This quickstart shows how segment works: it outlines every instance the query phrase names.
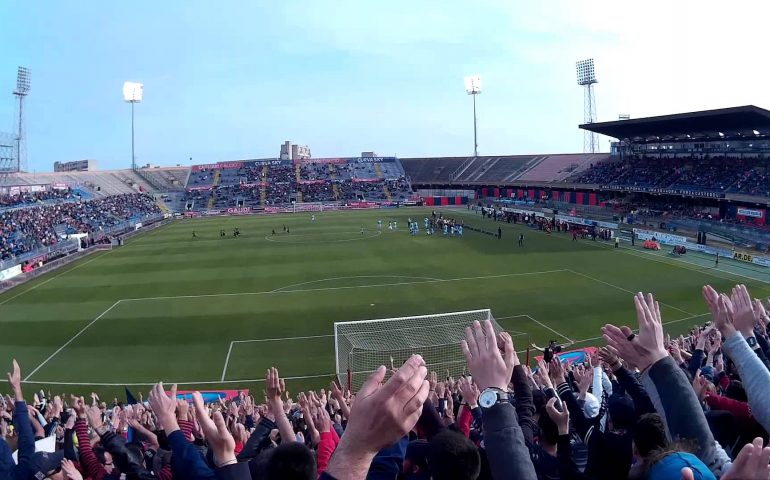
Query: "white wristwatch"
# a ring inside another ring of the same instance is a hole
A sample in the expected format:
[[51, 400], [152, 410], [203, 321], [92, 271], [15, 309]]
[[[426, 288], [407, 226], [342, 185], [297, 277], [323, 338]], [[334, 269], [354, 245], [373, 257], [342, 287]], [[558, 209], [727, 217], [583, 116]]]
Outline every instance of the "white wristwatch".
[[505, 402], [509, 400], [509, 396], [507, 392], [498, 388], [491, 387], [483, 390], [479, 397], [478, 403], [481, 408], [490, 408], [498, 403]]

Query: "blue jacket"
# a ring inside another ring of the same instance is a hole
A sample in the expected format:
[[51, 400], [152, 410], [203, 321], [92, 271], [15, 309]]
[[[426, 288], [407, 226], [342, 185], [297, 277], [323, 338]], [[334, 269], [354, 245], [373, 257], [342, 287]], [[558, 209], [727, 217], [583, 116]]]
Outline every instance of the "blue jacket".
[[32, 461], [35, 450], [35, 442], [34, 435], [30, 421], [27, 406], [24, 401], [17, 401], [14, 408], [13, 423], [16, 429], [18, 437], [18, 464], [14, 463], [11, 449], [4, 439], [0, 439], [0, 478], [4, 479], [23, 480], [30, 480], [32, 475]]

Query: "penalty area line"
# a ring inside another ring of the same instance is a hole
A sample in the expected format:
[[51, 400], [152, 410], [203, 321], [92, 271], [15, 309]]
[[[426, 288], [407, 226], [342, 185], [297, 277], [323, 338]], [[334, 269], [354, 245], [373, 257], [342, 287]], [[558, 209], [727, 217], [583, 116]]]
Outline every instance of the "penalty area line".
[[26, 376], [23, 380], [26, 382], [38, 371], [65, 348], [69, 345], [89, 328], [108, 313], [123, 300], [118, 300], [109, 307], [76, 333], [66, 342], [61, 346]]

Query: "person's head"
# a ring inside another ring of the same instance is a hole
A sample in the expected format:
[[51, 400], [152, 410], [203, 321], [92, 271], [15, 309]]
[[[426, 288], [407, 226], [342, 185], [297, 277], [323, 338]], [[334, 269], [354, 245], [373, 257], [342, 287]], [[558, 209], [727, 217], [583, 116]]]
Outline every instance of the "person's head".
[[691, 453], [681, 452], [672, 452], [667, 455], [652, 465], [648, 470], [647, 478], [651, 480], [682, 480], [682, 469], [689, 468], [693, 473], [692, 477], [696, 480], [716, 480], [715, 476], [704, 463]]
[[475, 445], [463, 435], [446, 429], [431, 439], [429, 443], [427, 461], [432, 480], [475, 480], [479, 476], [481, 465], [480, 455]]
[[410, 442], [407, 447], [404, 459], [402, 463], [402, 472], [406, 477], [418, 475], [423, 475], [427, 474], [428, 470], [427, 458], [429, 449], [429, 443], [425, 440], [416, 440]]
[[264, 480], [317, 480], [317, 470], [315, 457], [308, 447], [303, 444], [296, 442], [282, 444], [270, 451], [265, 465], [264, 476]]
[[638, 420], [634, 429], [633, 438], [634, 450], [636, 455], [643, 459], [647, 458], [653, 452], [665, 449], [669, 444], [666, 434], [665, 426], [660, 416], [657, 413], [643, 414]]
[[64, 452], [62, 451], [52, 453], [46, 452], [35, 452], [32, 458], [32, 477], [30, 478], [53, 480], [65, 480], [65, 476], [61, 470], [61, 463], [64, 457]]
[[94, 447], [94, 453], [102, 466], [103, 466], [105, 470], [109, 475], [114, 469], [114, 467], [112, 455], [102, 447]]
[[633, 402], [630, 398], [624, 395], [615, 394], [609, 397], [607, 406], [612, 429], [617, 430], [629, 430], [633, 428], [636, 422], [636, 414]]

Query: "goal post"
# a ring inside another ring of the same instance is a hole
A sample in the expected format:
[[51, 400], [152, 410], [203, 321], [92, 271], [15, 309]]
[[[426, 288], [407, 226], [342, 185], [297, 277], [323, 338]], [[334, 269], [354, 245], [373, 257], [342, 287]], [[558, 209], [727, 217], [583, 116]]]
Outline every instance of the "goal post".
[[369, 375], [381, 365], [398, 367], [413, 354], [420, 354], [424, 358], [429, 371], [436, 371], [441, 379], [445, 377], [448, 370], [450, 376], [456, 377], [463, 374], [466, 368], [465, 359], [459, 343], [465, 338], [464, 329], [476, 321], [491, 320], [496, 333], [502, 330], [489, 309], [476, 310], [404, 317], [344, 322], [335, 322], [334, 327], [336, 363], [336, 372], [340, 385], [346, 386], [354, 391], [358, 390]]

